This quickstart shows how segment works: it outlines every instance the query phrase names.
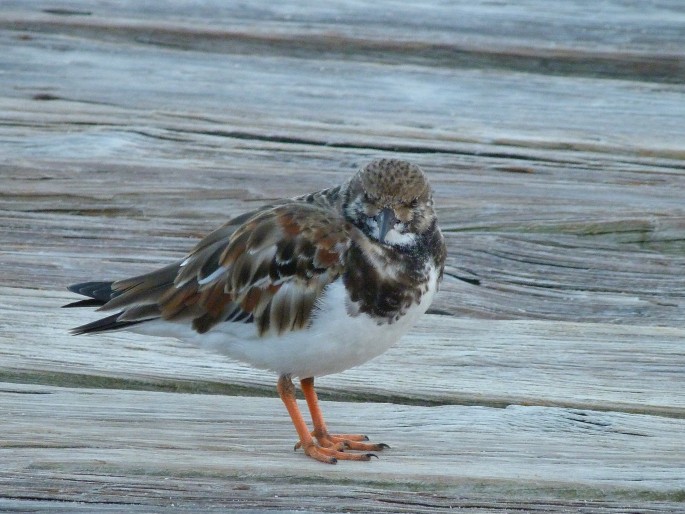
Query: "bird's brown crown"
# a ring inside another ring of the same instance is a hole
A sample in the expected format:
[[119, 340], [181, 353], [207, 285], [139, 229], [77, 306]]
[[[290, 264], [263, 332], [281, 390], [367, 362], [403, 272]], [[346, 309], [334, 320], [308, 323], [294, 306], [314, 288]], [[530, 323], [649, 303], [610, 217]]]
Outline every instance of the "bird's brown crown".
[[381, 205], [390, 205], [398, 202], [407, 204], [430, 194], [430, 189], [426, 177], [419, 167], [409, 162], [396, 159], [380, 159], [371, 162], [361, 169], [358, 176], [365, 193]]

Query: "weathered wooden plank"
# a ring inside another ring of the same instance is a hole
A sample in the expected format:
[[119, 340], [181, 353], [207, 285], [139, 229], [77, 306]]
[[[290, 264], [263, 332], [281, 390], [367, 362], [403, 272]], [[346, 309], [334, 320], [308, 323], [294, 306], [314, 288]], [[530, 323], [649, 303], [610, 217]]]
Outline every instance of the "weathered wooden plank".
[[[161, 90], [173, 95], [175, 113], [196, 119], [198, 111], [206, 111], [204, 118], [231, 125], [246, 119], [253, 123], [257, 111], [265, 129], [272, 131], [289, 120], [280, 137], [293, 137], [293, 118], [301, 124], [314, 119], [318, 122], [311, 132], [326, 136], [325, 125], [331, 125], [338, 138], [348, 132], [367, 138], [370, 130], [376, 137], [404, 134], [404, 138], [419, 138], [425, 141], [481, 141], [532, 146], [619, 148], [623, 151], [667, 151], [681, 152], [682, 132], [679, 127], [683, 107], [681, 87], [648, 86], [616, 81], [592, 81], [506, 73], [487, 74], [461, 69], [442, 73], [426, 68], [368, 66], [358, 62], [333, 61], [329, 58], [287, 59], [258, 55], [240, 56], [229, 52], [217, 58], [202, 52], [187, 54], [136, 45], [134, 40], [127, 53], [112, 60], [113, 43], [100, 43], [87, 37], [74, 39], [44, 34], [15, 37], [17, 33], [3, 32], [3, 43], [12, 50], [4, 53], [3, 65], [14, 72], [7, 93], [14, 100], [30, 97], [37, 84], [42, 84], [36, 98], [65, 98], [73, 101], [58, 107], [62, 114], [79, 110], [79, 103], [120, 105], [139, 110], [164, 109], [169, 106]], [[141, 61], [148, 62], [145, 89], [121, 78], [136, 72]], [[653, 13], [649, 20], [670, 23], [678, 20], [665, 10]], [[79, 66], [69, 66], [69, 82], [62, 81], [58, 72], [75, 59]], [[644, 9], [636, 7], [632, 17], [645, 21]], [[274, 86], [287, 84], [277, 99], [272, 93]], [[41, 112], [51, 108], [39, 100], [34, 108]], [[523, 20], [520, 28], [546, 25]], [[454, 21], [479, 19], [473, 16], [454, 16]], [[596, 22], [598, 14], [594, 12], [582, 20]], [[321, 97], [327, 99], [325, 112], [318, 107]], [[132, 11], [129, 16], [144, 16], [146, 12]], [[71, 18], [52, 15], [66, 24]], [[28, 105], [19, 105], [19, 113], [26, 113]], [[7, 26], [17, 29], [15, 21], [7, 21]], [[311, 94], [301, 94], [305, 83]], [[655, 34], [673, 34], [669, 29]], [[535, 133], [521, 138], [531, 128]], [[245, 99], [245, 88], [249, 86], [249, 97]]]
[[[685, 332], [682, 328], [642, 327], [602, 324], [517, 321], [482, 321], [427, 315], [397, 346], [379, 358], [359, 368], [318, 380], [319, 390], [337, 399], [358, 399], [428, 405], [455, 404], [505, 406], [510, 404], [567, 406], [576, 408], [648, 413], [685, 418]], [[205, 350], [189, 347], [171, 339], [144, 337], [124, 332], [87, 337], [68, 336], [67, 329], [95, 318], [98, 314], [75, 310], [61, 310], [56, 307], [68, 301], [69, 293], [38, 292], [0, 287], [0, 319], [8, 320], [0, 325], [0, 378], [50, 384], [137, 388], [157, 388], [224, 393], [247, 392], [274, 397], [275, 376], [270, 372], [257, 371]]]
[[[18, 124], [31, 112], [46, 113], [57, 110], [73, 119], [86, 107], [92, 112], [108, 112], [97, 105], [116, 106], [127, 110], [119, 113], [125, 123], [135, 119], [131, 140], [114, 145], [123, 130], [115, 118], [102, 117], [97, 125], [111, 126], [94, 131], [85, 117], [70, 138], [61, 133], [62, 143], [52, 151], [73, 151], [110, 132], [109, 144], [96, 149], [98, 157], [105, 151], [124, 153], [146, 134], [148, 125], [191, 123], [195, 130], [250, 140], [264, 138], [325, 145], [410, 149], [459, 153], [458, 143], [500, 144], [509, 147], [588, 150], [683, 159], [681, 121], [683, 113], [683, 86], [465, 69], [441, 69], [284, 57], [161, 51], [154, 47], [132, 45], [127, 53], [117, 55], [117, 44], [80, 38], [70, 39], [48, 34], [34, 34], [17, 48], [16, 35], [3, 31], [0, 45], [8, 49], [0, 58], [0, 65], [11, 73], [6, 94], [13, 101], [6, 114]], [[141, 62], [147, 63], [146, 85], [120, 78], [137, 74]], [[66, 68], [69, 72], [69, 82], [59, 79]], [[65, 68], [72, 60], [80, 64]], [[173, 107], [167, 102], [173, 96]]]
[[[33, 471], [29, 474], [13, 475], [11, 484], [18, 489], [17, 499], [0, 498], [0, 508], [12, 512], [136, 512], [156, 512], [169, 509], [179, 514], [235, 512], [259, 514], [277, 512], [281, 514], [338, 512], [440, 513], [450, 508], [469, 513], [528, 512], [602, 514], [637, 512], [643, 514], [683, 512], [676, 495], [674, 502], [637, 498], [622, 501], [604, 499], [608, 493], [600, 492], [594, 500], [568, 498], [560, 499], [549, 497], [525, 501], [512, 499], [507, 489], [508, 497], [485, 498], [483, 486], [456, 494], [433, 492], [429, 484], [422, 483], [418, 490], [399, 489], [407, 484], [360, 484], [353, 488], [333, 486], [321, 479], [303, 483], [282, 480], [278, 483], [269, 483], [240, 477], [232, 481], [208, 477], [148, 477], [143, 481], [138, 477], [110, 477], [106, 475], [75, 474], [56, 479], [50, 472]], [[36, 479], [52, 488], [51, 494], [36, 495], [35, 487], [31, 486]], [[62, 500], [50, 500], [58, 490]], [[568, 496], [581, 492], [576, 490]]]
[[5, 1], [1, 26], [30, 31], [53, 31], [107, 39], [128, 39], [133, 35], [136, 41], [166, 47], [218, 52], [265, 53], [309, 58], [313, 54], [340, 59], [354, 59], [361, 55], [368, 61], [415, 63], [435, 67], [462, 66], [513, 69], [546, 73], [581, 74], [609, 77], [637, 77], [646, 81], [681, 82], [685, 69], [683, 54], [685, 40], [681, 28], [685, 15], [682, 5], [676, 0], [646, 5], [615, 0], [595, 3], [590, 10], [583, 1], [555, 2], [526, 1], [513, 4], [496, 4], [483, 0], [466, 3], [424, 2], [417, 4], [385, 1], [372, 4], [335, 1], [303, 10], [297, 2], [251, 2], [249, 8], [238, 2], [175, 2], [162, 9], [154, 5], [122, 4], [96, 4], [80, 1], [62, 2], [63, 7], [51, 10], [38, 1]]
[[0, 478], [5, 497], [20, 499], [28, 491], [33, 499], [107, 501], [154, 505], [193, 501], [196, 506], [217, 506], [229, 501], [245, 507], [334, 509], [335, 501], [364, 510], [375, 504], [382, 509], [385, 498], [399, 492], [386, 510], [402, 509], [425, 512], [450, 506], [513, 508], [521, 498], [536, 498], [543, 506], [551, 488], [568, 499], [549, 504], [552, 511], [573, 507], [579, 499], [609, 501], [594, 506], [611, 512], [616, 506], [610, 502], [620, 500], [667, 511], [676, 507], [674, 503], [648, 504], [646, 500], [679, 501], [685, 484], [681, 438], [685, 421], [659, 417], [520, 406], [503, 409], [456, 406], [429, 407], [325, 402], [324, 409], [336, 428], [350, 432], [362, 426], [374, 437], [387, 439], [393, 447], [371, 463], [343, 463], [331, 468], [292, 453], [293, 431], [278, 399], [78, 389], [2, 384], [0, 400], [4, 413], [2, 437], [3, 472]]

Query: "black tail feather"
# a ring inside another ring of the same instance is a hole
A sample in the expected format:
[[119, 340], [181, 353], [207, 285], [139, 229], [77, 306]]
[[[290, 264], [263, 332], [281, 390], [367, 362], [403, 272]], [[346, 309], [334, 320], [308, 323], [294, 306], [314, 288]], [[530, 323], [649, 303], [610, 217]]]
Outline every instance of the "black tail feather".
[[[112, 299], [121, 293], [112, 289], [113, 281], [92, 281], [75, 284], [68, 286], [69, 291], [88, 297], [88, 299], [72, 302], [63, 306], [64, 308], [81, 307], [99, 307], [104, 305]], [[108, 331], [121, 329], [147, 321], [147, 319], [131, 321], [118, 321], [118, 318], [122, 315], [123, 311], [72, 329], [70, 334], [78, 335]]]
[[[91, 281], [70, 285], [67, 289], [72, 292], [91, 298], [100, 302], [99, 305], [103, 305], [113, 298], [119, 295], [121, 293], [112, 289], [113, 281]], [[84, 305], [83, 306], [95, 305], [93, 304]], [[78, 306], [69, 304], [71, 306]]]
[[120, 312], [115, 314], [75, 328], [71, 329], [70, 333], [73, 335], [78, 335], [123, 329], [124, 328], [141, 323], [148, 320], [127, 321], [123, 322], [117, 320], [122, 313]]
[[62, 308], [88, 307], [98, 307], [104, 305], [104, 301], [93, 299], [88, 299], [84, 300], [80, 300], [62, 306]]

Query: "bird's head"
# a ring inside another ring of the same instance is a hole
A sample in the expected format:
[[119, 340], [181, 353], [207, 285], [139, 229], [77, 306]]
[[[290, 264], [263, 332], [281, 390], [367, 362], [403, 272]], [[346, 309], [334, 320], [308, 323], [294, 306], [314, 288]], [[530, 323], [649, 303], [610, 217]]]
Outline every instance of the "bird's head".
[[432, 227], [435, 219], [431, 189], [423, 172], [419, 167], [406, 161], [394, 159], [379, 159], [371, 162], [364, 167], [351, 179], [343, 208], [345, 217], [368, 236], [382, 244], [394, 247], [409, 249], [415, 246], [418, 237]]

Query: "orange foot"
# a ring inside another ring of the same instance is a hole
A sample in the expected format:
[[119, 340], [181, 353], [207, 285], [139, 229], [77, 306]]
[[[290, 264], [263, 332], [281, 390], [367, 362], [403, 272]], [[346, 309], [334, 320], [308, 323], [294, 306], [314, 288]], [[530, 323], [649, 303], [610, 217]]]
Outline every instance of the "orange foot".
[[319, 461], [324, 463], [335, 464], [339, 460], [368, 461], [373, 457], [378, 457], [372, 453], [347, 453], [339, 449], [321, 446], [312, 440], [302, 445], [299, 441], [297, 444], [295, 449], [302, 447], [306, 455]]
[[311, 414], [314, 427], [314, 431], [310, 432], [297, 405], [294, 386], [289, 375], [281, 375], [278, 382], [278, 392], [290, 416], [299, 437], [299, 441], [295, 446], [295, 450], [301, 447], [306, 455], [321, 462], [333, 464], [340, 460], [368, 461], [377, 455], [370, 453], [348, 453], [344, 450], [354, 450], [364, 452], [379, 451], [390, 447], [382, 443], [378, 444], [366, 443], [368, 439], [365, 435], [355, 434], [347, 434], [331, 435], [328, 431], [318, 404], [317, 396], [313, 386], [313, 378], [301, 379], [302, 389]]
[[[383, 443], [365, 443], [368, 439], [367, 435], [357, 434], [332, 434], [315, 430], [310, 433], [315, 438], [321, 447], [332, 449], [339, 451], [349, 450], [364, 451], [382, 451], [390, 446]], [[303, 446], [299, 441], [295, 446], [296, 450]], [[375, 457], [377, 455], [369, 454]]]

